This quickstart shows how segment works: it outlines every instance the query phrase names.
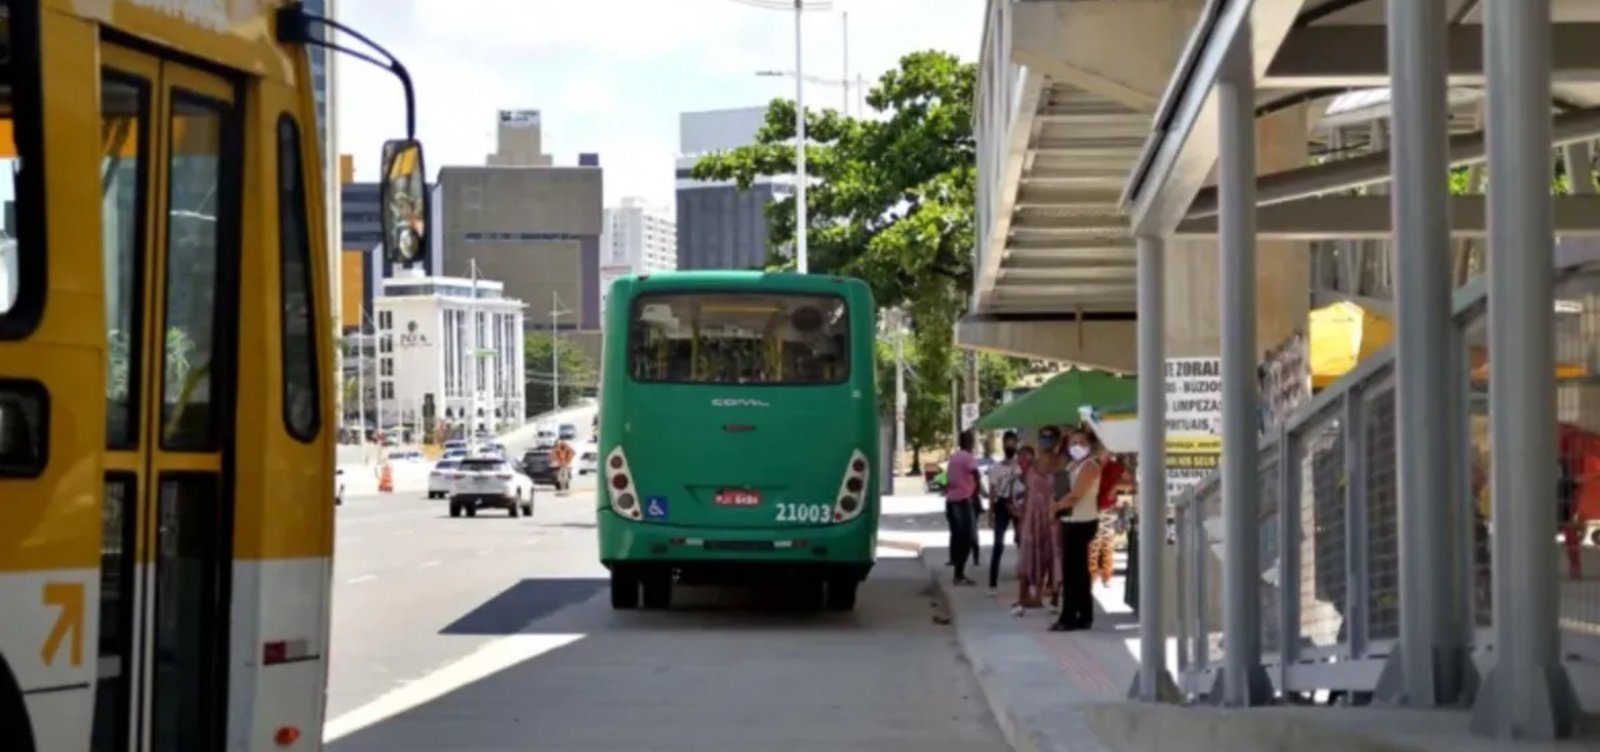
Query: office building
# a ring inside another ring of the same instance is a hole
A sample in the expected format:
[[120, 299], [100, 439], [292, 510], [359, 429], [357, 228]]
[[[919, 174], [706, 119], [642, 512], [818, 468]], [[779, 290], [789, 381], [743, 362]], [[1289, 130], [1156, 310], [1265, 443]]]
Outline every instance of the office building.
[[434, 205], [443, 213], [434, 238], [440, 240], [443, 275], [466, 278], [474, 261], [481, 276], [502, 281], [506, 295], [529, 304], [524, 321], [530, 330], [599, 330], [599, 296], [600, 240], [603, 216], [602, 172], [597, 157], [588, 157], [588, 166], [553, 166], [542, 150], [537, 111], [502, 111], [499, 132], [503, 140], [484, 166], [443, 166]]
[[751, 144], [765, 120], [766, 107], [757, 107], [680, 114], [680, 154], [676, 168], [677, 269], [764, 269], [769, 259], [767, 205], [789, 194], [789, 179], [760, 178], [747, 189], [741, 190], [731, 181], [698, 181], [691, 176], [694, 164], [707, 154]]
[[629, 275], [673, 270], [677, 267], [676, 226], [675, 219], [665, 211], [647, 207], [642, 197], [623, 198], [621, 206], [605, 210], [604, 225], [601, 241], [601, 257], [599, 297], [602, 317], [611, 284], [616, 278]]
[[504, 296], [504, 285], [493, 280], [427, 276], [407, 273], [383, 281], [383, 294], [375, 300], [377, 335], [377, 406], [384, 426], [402, 425], [417, 428], [442, 423], [454, 429], [469, 429], [469, 417], [477, 415], [476, 425], [496, 430], [520, 424], [525, 412], [523, 302]]
[[499, 167], [544, 167], [553, 166], [553, 157], [543, 152], [541, 112], [537, 110], [502, 110], [498, 112], [497, 135], [497, 151], [487, 156], [485, 165]]

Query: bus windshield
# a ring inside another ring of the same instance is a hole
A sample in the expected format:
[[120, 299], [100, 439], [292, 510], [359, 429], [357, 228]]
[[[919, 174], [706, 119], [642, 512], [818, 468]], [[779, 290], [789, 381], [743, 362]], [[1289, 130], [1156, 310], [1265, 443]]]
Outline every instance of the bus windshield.
[[769, 385], [815, 385], [843, 383], [849, 376], [849, 337], [847, 304], [840, 296], [775, 293], [707, 294], [686, 292], [642, 295], [635, 301], [629, 333], [630, 372], [635, 381], [657, 383]]

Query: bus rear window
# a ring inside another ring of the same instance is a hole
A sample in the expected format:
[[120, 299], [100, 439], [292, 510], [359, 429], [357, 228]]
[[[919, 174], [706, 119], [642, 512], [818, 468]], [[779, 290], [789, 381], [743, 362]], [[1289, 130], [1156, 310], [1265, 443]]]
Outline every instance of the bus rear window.
[[634, 301], [629, 332], [629, 369], [634, 381], [654, 383], [774, 385], [814, 385], [843, 383], [849, 376], [849, 325], [846, 301], [839, 296], [774, 293], [659, 293], [642, 295]]

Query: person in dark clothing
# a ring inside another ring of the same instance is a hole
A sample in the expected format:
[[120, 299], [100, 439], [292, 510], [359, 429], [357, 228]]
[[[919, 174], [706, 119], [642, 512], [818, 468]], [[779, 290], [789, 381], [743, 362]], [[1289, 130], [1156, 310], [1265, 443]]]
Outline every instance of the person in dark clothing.
[[951, 561], [955, 569], [953, 581], [957, 585], [973, 585], [973, 581], [966, 577], [966, 568], [972, 555], [971, 547], [976, 543], [976, 507], [981, 490], [979, 486], [975, 458], [972, 453], [976, 440], [971, 431], [960, 433], [957, 451], [952, 455], [947, 465], [946, 516], [950, 529]]
[[1062, 548], [1062, 611], [1049, 631], [1068, 631], [1088, 629], [1093, 625], [1094, 607], [1089, 561], [1090, 546], [1098, 531], [1099, 523], [1098, 500], [1100, 466], [1093, 454], [1094, 444], [1089, 432], [1079, 430], [1069, 434], [1069, 463], [1057, 476], [1054, 510], [1061, 530]]

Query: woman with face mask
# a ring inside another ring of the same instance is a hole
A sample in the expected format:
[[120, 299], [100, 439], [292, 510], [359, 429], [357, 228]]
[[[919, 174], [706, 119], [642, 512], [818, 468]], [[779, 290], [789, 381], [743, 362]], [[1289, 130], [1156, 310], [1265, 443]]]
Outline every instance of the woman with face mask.
[[1050, 627], [1051, 631], [1068, 631], [1091, 628], [1094, 607], [1089, 566], [1090, 547], [1099, 527], [1098, 499], [1100, 467], [1092, 455], [1093, 439], [1087, 431], [1077, 430], [1068, 435], [1067, 447], [1069, 460], [1054, 489], [1056, 497], [1052, 509], [1057, 520], [1061, 537], [1062, 591], [1063, 607], [1056, 622]]
[[1047, 426], [1038, 433], [1039, 448], [1036, 457], [1030, 448], [1024, 448], [1025, 458], [1022, 476], [1025, 493], [1018, 509], [1018, 524], [1021, 534], [1017, 571], [1019, 586], [1018, 598], [1011, 610], [1014, 616], [1023, 616], [1028, 608], [1039, 608], [1047, 592], [1053, 605], [1058, 601], [1056, 585], [1059, 581], [1060, 564], [1058, 559], [1059, 547], [1057, 528], [1051, 509], [1053, 498], [1054, 476], [1063, 466], [1059, 451], [1060, 430]]

